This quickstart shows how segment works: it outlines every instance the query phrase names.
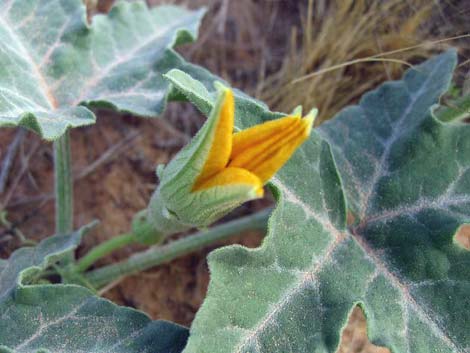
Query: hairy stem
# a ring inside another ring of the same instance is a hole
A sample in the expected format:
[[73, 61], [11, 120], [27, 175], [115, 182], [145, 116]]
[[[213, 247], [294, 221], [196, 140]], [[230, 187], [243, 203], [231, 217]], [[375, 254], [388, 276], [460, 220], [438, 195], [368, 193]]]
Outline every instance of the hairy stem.
[[102, 243], [95, 247], [91, 250], [83, 257], [79, 260], [74, 268], [75, 272], [81, 272], [85, 271], [95, 263], [95, 262], [116, 250], [135, 242], [136, 242], [136, 238], [134, 234], [130, 233], [126, 233], [112, 238]]
[[227, 239], [238, 234], [242, 231], [260, 229], [266, 229], [267, 221], [271, 213], [271, 209], [267, 209], [240, 219], [232, 221], [175, 241], [163, 246], [153, 247], [145, 251], [135, 254], [129, 258], [121, 262], [110, 265], [88, 272], [85, 276], [88, 281], [96, 288], [100, 288], [114, 281], [119, 278], [145, 270], [160, 264], [168, 262], [174, 259], [203, 248], [216, 242]]
[[55, 190], [56, 199], [55, 200], [56, 234], [65, 234], [71, 232], [73, 228], [73, 183], [71, 165], [71, 156], [69, 131], [55, 141], [53, 145], [54, 155]]

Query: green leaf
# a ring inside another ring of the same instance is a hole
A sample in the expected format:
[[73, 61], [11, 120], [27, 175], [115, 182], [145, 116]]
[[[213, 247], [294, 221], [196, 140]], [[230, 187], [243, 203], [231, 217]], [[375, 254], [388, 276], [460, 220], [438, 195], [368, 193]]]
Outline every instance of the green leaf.
[[[269, 234], [259, 249], [232, 246], [214, 251], [209, 257], [211, 280], [207, 297], [192, 326], [186, 353], [257, 352], [333, 353], [337, 350], [341, 331], [355, 305], [360, 305], [367, 315], [369, 336], [375, 344], [388, 347], [393, 353], [469, 352], [470, 338], [468, 327], [470, 320], [470, 253], [457, 244], [453, 236], [460, 225], [470, 220], [470, 125], [444, 124], [432, 117], [431, 108], [448, 88], [456, 60], [455, 51], [449, 51], [407, 72], [403, 80], [387, 83], [364, 97], [359, 106], [348, 108], [317, 130], [272, 181], [279, 202], [269, 222]], [[179, 80], [173, 72], [168, 74], [174, 85], [197, 104], [202, 105], [198, 97], [209, 97], [197, 84], [181, 74]], [[261, 122], [265, 116], [245, 114], [253, 102], [238, 97], [237, 110], [238, 127], [245, 128]], [[357, 222], [346, 228], [346, 208], [340, 179], [336, 171], [335, 161], [339, 168], [348, 204], [355, 215]], [[334, 159], [323, 137], [332, 144]]]
[[[430, 107], [435, 104], [449, 85], [456, 58], [454, 51], [449, 51], [412, 70], [407, 71], [402, 81], [387, 82], [378, 89], [365, 95], [358, 106], [348, 107], [342, 112], [330, 123], [325, 123], [320, 129], [321, 133], [331, 144], [342, 175], [349, 206], [359, 219], [363, 220], [367, 214], [373, 214], [376, 201], [382, 199], [384, 195], [377, 195], [377, 188], [380, 184], [381, 178], [392, 172], [389, 168], [395, 169], [395, 162], [389, 159], [396, 146], [404, 146], [404, 141], [424, 121], [430, 120]], [[413, 192], [407, 188], [417, 188], [410, 180], [406, 185], [401, 185], [404, 189], [405, 194], [395, 193], [401, 203], [407, 200], [403, 197]], [[424, 168], [420, 168], [418, 163], [414, 174], [421, 173], [423, 178], [434, 177], [428, 173], [433, 166], [429, 165]], [[416, 136], [416, 140], [422, 140], [422, 136]], [[438, 158], [437, 154], [433, 155], [433, 159]], [[434, 187], [432, 182], [427, 188]]]
[[183, 59], [172, 50], [172, 46], [191, 41], [197, 36], [198, 27], [205, 10], [193, 11], [169, 5], [148, 9], [144, 2], [120, 2], [106, 15], [94, 16], [91, 25], [87, 25], [85, 8], [81, 0], [0, 0], [0, 126], [23, 126], [35, 131], [45, 138], [51, 140], [58, 138], [67, 128], [93, 124], [96, 116], [87, 108], [80, 105], [109, 107], [143, 116], [155, 116], [163, 111], [168, 95], [168, 83], [162, 78], [162, 74], [173, 68], [187, 65]]
[[137, 352], [178, 353], [182, 351], [188, 335], [187, 329], [171, 323], [162, 321], [153, 321], [144, 314], [133, 309], [120, 307], [95, 295], [83, 287], [72, 285], [37, 285], [31, 284], [39, 271], [60, 260], [78, 246], [82, 236], [90, 227], [85, 227], [70, 235], [54, 236], [44, 240], [34, 248], [22, 248], [14, 252], [8, 260], [0, 260], [0, 352], [35, 352], [39, 351], [76, 353], [81, 352], [122, 352], [128, 353]]
[[470, 94], [468, 94], [457, 98], [451, 101], [447, 106], [443, 107], [439, 107], [435, 112], [437, 118], [443, 122], [447, 122], [462, 121], [466, 119], [470, 119]]
[[0, 324], [0, 352], [7, 352], [26, 353], [44, 350], [51, 352], [59, 352], [76, 353], [80, 352], [95, 353], [112, 352], [135, 353], [180, 353], [185, 345], [188, 333], [186, 328], [164, 321], [153, 321], [141, 312], [128, 308], [120, 307], [108, 301], [93, 295], [90, 291], [80, 286], [68, 285], [39, 285], [23, 287], [17, 290], [16, 294], [0, 302], [1, 319]]
[[93, 223], [70, 234], [54, 236], [46, 238], [34, 247], [24, 247], [17, 250], [12, 254], [8, 260], [4, 260], [0, 259], [0, 301], [4, 298], [21, 283], [25, 284], [32, 282], [35, 277], [43, 270], [49, 266], [58, 262], [76, 249], [80, 244], [82, 237], [95, 224]]
[[[222, 82], [225, 86], [230, 86], [220, 78], [212, 74], [208, 71], [196, 65], [188, 64], [181, 69], [173, 69], [163, 76], [170, 81], [172, 85], [172, 90], [171, 94], [173, 97], [180, 96], [184, 99], [192, 102], [204, 115], [209, 116], [217, 97], [217, 91], [214, 85], [215, 82]], [[237, 124], [236, 128], [240, 128], [250, 126], [254, 124], [253, 120], [255, 117], [262, 121], [275, 119], [284, 116], [285, 114], [270, 111], [264, 103], [252, 98], [239, 90], [234, 89], [235, 103]]]
[[470, 348], [470, 333], [468, 329], [470, 318], [470, 253], [458, 245], [454, 236], [460, 225], [470, 222], [470, 126], [461, 124], [443, 124], [432, 116], [430, 108], [448, 88], [456, 62], [456, 52], [451, 50], [407, 72], [403, 81], [387, 83], [364, 97], [359, 105], [346, 110], [321, 128], [322, 135], [330, 142], [341, 173], [349, 203], [358, 220], [351, 228], [354, 238], [374, 267], [374, 273], [367, 283], [367, 291], [362, 300], [368, 320], [371, 337], [396, 352], [468, 352]]

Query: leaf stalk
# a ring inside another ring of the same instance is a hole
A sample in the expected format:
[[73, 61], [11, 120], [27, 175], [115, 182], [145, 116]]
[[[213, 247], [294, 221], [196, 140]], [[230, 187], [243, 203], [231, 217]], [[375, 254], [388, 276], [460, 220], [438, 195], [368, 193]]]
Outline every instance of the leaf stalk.
[[136, 242], [136, 236], [132, 233], [127, 233], [114, 237], [102, 243], [95, 247], [91, 250], [83, 257], [79, 260], [74, 268], [74, 272], [84, 272], [90, 267], [97, 261], [102, 258], [110, 254], [116, 250]]
[[71, 152], [69, 131], [67, 131], [53, 143], [54, 159], [55, 195], [56, 193], [55, 204], [55, 216], [56, 234], [65, 234], [70, 233], [73, 229], [73, 181], [71, 163]]
[[144, 251], [135, 254], [123, 261], [100, 268], [89, 272], [85, 274], [85, 278], [95, 288], [101, 288], [118, 279], [150, 268], [165, 263], [213, 244], [219, 241], [225, 240], [242, 232], [248, 230], [265, 230], [267, 226], [267, 222], [272, 210], [267, 209], [251, 215], [219, 225], [207, 230], [201, 231], [193, 235], [174, 241], [162, 246], [152, 247]]

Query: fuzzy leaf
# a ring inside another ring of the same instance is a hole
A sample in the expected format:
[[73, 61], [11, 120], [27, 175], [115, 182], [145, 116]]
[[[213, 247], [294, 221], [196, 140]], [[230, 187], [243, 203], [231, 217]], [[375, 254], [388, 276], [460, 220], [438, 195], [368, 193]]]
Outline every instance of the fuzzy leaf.
[[83, 287], [71, 285], [38, 285], [19, 288], [14, 296], [10, 296], [0, 303], [1, 318], [0, 323], [0, 352], [30, 353], [39, 351], [77, 353], [101, 353], [106, 352], [121, 353], [180, 353], [185, 345], [188, 333], [186, 328], [164, 321], [153, 321], [144, 314], [133, 309], [118, 306], [105, 299], [99, 298]]
[[[335, 118], [321, 127], [320, 132], [332, 145], [342, 175], [349, 206], [361, 221], [378, 210], [376, 203], [384, 197], [377, 192], [383, 178], [396, 169], [395, 161], [390, 159], [391, 153], [399, 146], [404, 146], [406, 137], [426, 120], [430, 120], [430, 107], [437, 103], [443, 88], [448, 86], [455, 61], [455, 53], [451, 51], [432, 59], [425, 65], [420, 66], [415, 70], [409, 70], [402, 81], [384, 83], [381, 88], [365, 95], [358, 106], [348, 107]], [[436, 177], [429, 173], [434, 165], [427, 165], [427, 170], [416, 164], [417, 169], [413, 174], [423, 173], [423, 178]], [[414, 189], [418, 186], [410, 181], [400, 186], [406, 191], [406, 195], [415, 193], [408, 189]], [[401, 193], [395, 193], [399, 204], [406, 201]], [[435, 165], [439, 155], [428, 156], [435, 160]], [[434, 188], [434, 183], [429, 183], [426, 188]], [[402, 158], [410, 154], [405, 149]], [[386, 198], [394, 198], [390, 193]], [[417, 141], [424, 137], [416, 136]], [[428, 190], [422, 190], [425, 195]]]
[[14, 252], [8, 260], [0, 260], [0, 352], [28, 353], [41, 351], [74, 353], [83, 352], [121, 352], [129, 353], [136, 352], [179, 353], [185, 345], [188, 333], [183, 327], [162, 321], [152, 321], [144, 314], [135, 310], [118, 306], [95, 295], [81, 286], [56, 284], [52, 285], [32, 284], [38, 273], [75, 249], [79, 244], [82, 236], [90, 227], [85, 227], [71, 235], [55, 236], [45, 239], [36, 247], [22, 248]]
[[[217, 97], [217, 92], [214, 83], [221, 82], [228, 87], [228, 84], [218, 77], [213, 75], [208, 71], [200, 67], [193, 65], [186, 65], [183, 70], [177, 69], [173, 69], [163, 76], [171, 82], [172, 86], [172, 96], [181, 95], [187, 100], [192, 102], [201, 112], [208, 117]], [[263, 120], [270, 120], [285, 116], [281, 113], [271, 112], [264, 103], [252, 98], [239, 90], [234, 89], [234, 93], [236, 109], [236, 117], [237, 121], [236, 128], [246, 127], [254, 124], [254, 117]]]
[[58, 138], [67, 128], [93, 124], [96, 116], [85, 106], [103, 106], [144, 116], [155, 116], [162, 112], [168, 96], [168, 83], [162, 78], [162, 74], [173, 68], [189, 65], [171, 49], [175, 45], [190, 41], [196, 37], [200, 20], [204, 11], [192, 11], [169, 5], [148, 9], [144, 2], [120, 2], [106, 15], [93, 16], [91, 25], [87, 25], [85, 8], [81, 0], [0, 0], [0, 126], [23, 126], [35, 131], [45, 138], [51, 140]]
[[[453, 236], [460, 225], [470, 220], [470, 125], [442, 124], [431, 115], [431, 108], [448, 88], [456, 60], [455, 51], [449, 51], [407, 72], [402, 81], [390, 82], [363, 97], [359, 106], [349, 108], [317, 130], [272, 181], [279, 201], [269, 224], [269, 233], [261, 247], [255, 250], [233, 245], [210, 253], [209, 264], [212, 278], [207, 297], [192, 326], [186, 353], [267, 353], [274, 352], [311, 353], [336, 352], [341, 332], [354, 305], [360, 304], [367, 315], [370, 339], [376, 344], [388, 347], [395, 353], [468, 353], [470, 349], [468, 326], [470, 319], [470, 253], [455, 243]], [[167, 76], [190, 99], [201, 105], [199, 97], [210, 97], [197, 83], [180, 73], [170, 72]], [[262, 117], [246, 114], [253, 102], [238, 97], [238, 127], [243, 128], [259, 123]], [[347, 228], [345, 224], [346, 212], [342, 188], [329, 147], [322, 137], [331, 142], [335, 159], [339, 166], [347, 200], [358, 221]], [[204, 82], [205, 90], [210, 91], [210, 85]]]
[[468, 353], [470, 349], [470, 332], [467, 325], [470, 320], [470, 253], [458, 245], [454, 237], [459, 227], [470, 220], [470, 125], [458, 124], [443, 124], [432, 116], [431, 111], [441, 95], [448, 89], [456, 61], [456, 52], [451, 50], [407, 72], [402, 81], [387, 83], [364, 97], [358, 106], [347, 109], [320, 129], [322, 135], [330, 142], [341, 173], [349, 204], [358, 219], [350, 228], [354, 238], [375, 268], [366, 283], [367, 290], [362, 300], [369, 323], [370, 336], [378, 342], [391, 348], [393, 352], [451, 352]]
[[451, 101], [446, 107], [442, 107], [435, 111], [436, 117], [440, 120], [444, 122], [452, 122], [456, 121], [459, 122], [470, 118], [470, 93], [460, 97], [456, 99]]
[[35, 247], [24, 247], [17, 250], [12, 254], [8, 260], [0, 259], [0, 301], [8, 295], [20, 283], [28, 283], [32, 281], [34, 277], [47, 267], [59, 261], [66, 255], [74, 251], [80, 244], [82, 237], [94, 224], [90, 224], [71, 234], [67, 235], [59, 235], [47, 238], [42, 241]]

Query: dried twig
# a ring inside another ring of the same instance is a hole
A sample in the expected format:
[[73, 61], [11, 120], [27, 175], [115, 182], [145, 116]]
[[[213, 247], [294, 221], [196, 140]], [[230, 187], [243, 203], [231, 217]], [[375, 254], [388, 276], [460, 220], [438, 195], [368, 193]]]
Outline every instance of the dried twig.
[[159, 148], [171, 148], [180, 147], [185, 144], [189, 142], [190, 138], [189, 134], [181, 131], [171, 125], [166, 119], [161, 119], [156, 122], [174, 137], [166, 140], [162, 141], [157, 140], [154, 145]]
[[26, 172], [29, 166], [29, 162], [33, 155], [37, 152], [40, 141], [41, 140], [36, 140], [31, 147], [27, 155], [22, 159], [21, 164], [21, 168], [19, 172], [17, 173], [15, 178], [12, 183], [10, 188], [9, 188], [8, 192], [3, 200], [2, 205], [6, 208], [13, 194], [22, 178]]
[[8, 147], [7, 152], [3, 161], [2, 166], [0, 172], [0, 194], [4, 193], [5, 188], [8, 178], [10, 170], [17, 152], [18, 148], [26, 135], [27, 131], [23, 128], [20, 128], [12, 142]]
[[74, 176], [74, 181], [79, 180], [87, 176], [93, 172], [103, 164], [110, 161], [117, 156], [118, 153], [128, 147], [129, 143], [133, 140], [140, 136], [140, 132], [133, 132], [125, 136], [121, 141], [107, 149], [105, 152], [100, 155], [101, 156], [87, 166], [83, 168], [77, 173]]
[[[74, 174], [73, 178], [74, 182], [86, 177], [89, 175], [102, 165], [116, 157], [118, 153], [129, 146], [129, 142], [130, 143], [141, 134], [138, 132], [134, 132], [129, 134], [123, 139], [118, 143], [112, 146], [108, 149], [102, 154], [97, 159], [87, 166], [81, 169], [80, 172]], [[49, 201], [53, 200], [55, 197], [53, 192], [48, 193], [27, 198], [8, 204], [8, 207], [11, 208], [22, 206], [26, 204], [41, 203], [39, 208]]]

